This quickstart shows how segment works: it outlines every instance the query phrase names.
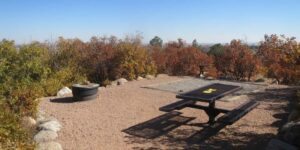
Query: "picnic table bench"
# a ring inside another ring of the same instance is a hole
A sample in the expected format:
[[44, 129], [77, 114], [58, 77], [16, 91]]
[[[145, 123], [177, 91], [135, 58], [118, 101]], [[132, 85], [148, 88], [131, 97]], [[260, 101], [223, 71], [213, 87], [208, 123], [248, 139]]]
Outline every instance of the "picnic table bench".
[[[249, 112], [257, 106], [259, 104], [255, 101], [247, 101], [241, 105], [236, 108], [232, 110], [225, 109], [221, 108], [216, 108], [215, 106], [215, 102], [221, 98], [229, 94], [231, 94], [237, 91], [242, 89], [242, 87], [233, 85], [228, 85], [217, 83], [215, 83], [210, 85], [199, 88], [185, 93], [183, 93], [176, 95], [176, 99], [177, 98], [183, 99], [174, 103], [169, 104], [158, 109], [161, 111], [167, 112], [171, 112], [175, 110], [180, 110], [187, 107], [198, 109], [201, 109], [205, 111], [209, 118], [209, 119], [208, 123], [212, 125], [215, 123], [215, 117], [221, 113], [226, 114], [222, 116], [217, 120], [219, 121], [229, 125], [234, 123], [234, 122], [238, 120]], [[208, 103], [208, 106], [205, 106], [196, 104], [197, 101], [206, 102]]]

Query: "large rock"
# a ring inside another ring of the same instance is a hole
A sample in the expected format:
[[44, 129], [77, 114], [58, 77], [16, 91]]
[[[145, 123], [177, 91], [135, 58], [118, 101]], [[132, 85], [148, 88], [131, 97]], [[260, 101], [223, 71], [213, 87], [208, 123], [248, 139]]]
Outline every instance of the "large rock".
[[24, 116], [21, 120], [22, 127], [26, 128], [27, 129], [34, 129], [35, 128], [37, 123], [36, 120], [31, 117], [27, 116], [25, 118]]
[[41, 130], [50, 130], [56, 132], [60, 131], [61, 127], [62, 127], [60, 123], [59, 122], [55, 120], [50, 120], [52, 121], [45, 122], [39, 125], [38, 128]]
[[42, 130], [34, 136], [34, 141], [38, 143], [45, 142], [47, 142], [55, 140], [58, 136], [59, 135], [55, 132], [50, 130]]
[[55, 142], [51, 141], [53, 142], [42, 142], [37, 145], [36, 150], [63, 150], [61, 145], [59, 143]]
[[266, 148], [266, 150], [297, 150], [297, 148], [289, 144], [284, 142], [277, 139], [271, 139]]
[[72, 90], [67, 87], [64, 87], [58, 91], [57, 94], [58, 97], [62, 97], [71, 96], [72, 94]]
[[38, 122], [42, 122], [41, 121], [45, 120], [45, 115], [46, 115], [44, 111], [40, 110], [39, 109], [36, 115], [37, 115], [36, 121]]
[[145, 78], [149, 80], [152, 79], [156, 78], [152, 75], [146, 75]]
[[300, 121], [300, 104], [299, 104], [295, 107], [297, 108], [293, 110], [290, 114], [288, 118], [289, 123], [291, 121]]
[[112, 86], [117, 86], [118, 85], [118, 81], [113, 81], [109, 84]]
[[58, 121], [56, 118], [52, 117], [48, 117], [43, 119], [39, 121], [38, 120], [38, 124], [42, 124], [46, 122], [53, 121]]
[[300, 121], [298, 122], [290, 122], [284, 125], [281, 131], [281, 135], [283, 135], [283, 137], [284, 141], [285, 141], [289, 143], [297, 146], [300, 147]]
[[127, 82], [128, 82], [125, 78], [121, 78], [117, 80], [118, 85], [122, 85], [126, 83]]

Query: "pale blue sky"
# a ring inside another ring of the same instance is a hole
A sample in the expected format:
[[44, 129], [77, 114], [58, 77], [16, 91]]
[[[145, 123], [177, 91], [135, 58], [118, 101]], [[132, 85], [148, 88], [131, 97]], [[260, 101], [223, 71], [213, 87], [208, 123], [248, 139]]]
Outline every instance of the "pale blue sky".
[[85, 41], [90, 39], [91, 36], [113, 35], [122, 38], [127, 34], [133, 34], [140, 31], [144, 37], [145, 44], [156, 35], [162, 38], [164, 42], [174, 40], [178, 38], [184, 39], [189, 43], [194, 39], [201, 43], [230, 42], [231, 39], [238, 39], [247, 40], [247, 42], [257, 42], [263, 39], [264, 34], [269, 34], [273, 33], [294, 36], [298, 39], [300, 38], [300, 0], [105, 0], [107, 1], [95, 0], [0, 0], [0, 39], [5, 38], [15, 40], [18, 44], [35, 40], [43, 41], [52, 39], [55, 40], [59, 35], [68, 38], [73, 38], [77, 37]]

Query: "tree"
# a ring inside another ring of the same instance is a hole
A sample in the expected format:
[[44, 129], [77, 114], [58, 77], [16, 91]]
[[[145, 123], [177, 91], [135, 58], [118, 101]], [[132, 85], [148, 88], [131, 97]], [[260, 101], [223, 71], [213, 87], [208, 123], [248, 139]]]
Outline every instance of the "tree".
[[221, 54], [216, 53], [215, 60], [215, 64], [217, 69], [223, 76], [232, 77], [236, 80], [241, 80], [247, 78], [249, 81], [253, 75], [257, 72], [259, 65], [259, 61], [247, 45], [243, 43], [239, 40], [232, 40], [230, 44], [225, 46], [224, 48], [224, 52]]
[[209, 67], [213, 67], [211, 66], [212, 62], [212, 58], [210, 57], [205, 53], [201, 51], [200, 52], [198, 48], [191, 46], [185, 46], [185, 45], [182, 39], [178, 39], [178, 42], [171, 42], [167, 43], [163, 50], [153, 50], [156, 52], [152, 54], [153, 59], [157, 65], [159, 73], [165, 73], [173, 75], [193, 75], [191, 76], [199, 75], [200, 70], [199, 65], [203, 65]]
[[211, 46], [209, 51], [208, 52], [209, 56], [210, 55], [216, 56], [214, 57], [220, 56], [224, 54], [224, 46], [222, 44], [218, 43], [219, 44], [213, 44], [215, 45]]
[[139, 76], [144, 76], [147, 74], [156, 74], [156, 67], [146, 48], [140, 43], [137, 43], [125, 41], [124, 42], [120, 42], [117, 47], [117, 52], [116, 56], [114, 60], [118, 64], [116, 68], [115, 69], [116, 72], [118, 72], [117, 77], [124, 77], [131, 80], [136, 78]]
[[203, 68], [206, 69], [212, 64], [212, 58], [210, 57], [205, 53], [204, 53], [197, 48], [189, 46], [182, 49], [177, 53], [178, 61], [176, 65], [174, 66], [174, 70], [173, 74], [178, 75], [190, 75], [194, 76], [199, 75], [200, 71], [200, 70], [199, 66], [201, 65], [207, 68]]
[[192, 47], [198, 48], [199, 46], [199, 45], [196, 39], [195, 38], [192, 42]]
[[179, 38], [177, 39], [179, 47], [184, 47], [185, 45], [185, 41], [181, 38]]
[[299, 73], [300, 67], [300, 44], [296, 41], [294, 37], [289, 38], [282, 35], [280, 37], [276, 35], [265, 35], [265, 37], [264, 41], [261, 41], [260, 44], [257, 54], [261, 59], [265, 67], [265, 73], [267, 77], [273, 78], [277, 80], [278, 82], [283, 83], [288, 83], [286, 84], [298, 82], [300, 78], [300, 71]]
[[150, 40], [150, 44], [151, 46], [155, 46], [162, 47], [163, 43], [163, 41], [160, 37], [156, 36], [154, 38]]
[[192, 42], [192, 47], [198, 48], [197, 49], [202, 51], [202, 47], [201, 46], [197, 41], [195, 38]]

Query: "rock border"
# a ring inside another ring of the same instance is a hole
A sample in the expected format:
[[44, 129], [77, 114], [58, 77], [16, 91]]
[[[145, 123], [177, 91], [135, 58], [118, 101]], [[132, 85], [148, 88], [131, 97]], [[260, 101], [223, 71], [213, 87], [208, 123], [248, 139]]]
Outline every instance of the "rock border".
[[[145, 77], [139, 76], [133, 81], [141, 81], [145, 79], [150, 80], [157, 78], [169, 76], [170, 75], [164, 74], [158, 74], [157, 76], [148, 74], [147, 75], [143, 76]], [[123, 85], [128, 82], [130, 82], [124, 78], [120, 78], [118, 79], [110, 82], [110, 84], [106, 87], [116, 86]]]
[[62, 126], [55, 117], [46, 117], [45, 112], [40, 110], [39, 110], [37, 114], [37, 119], [36, 128], [37, 132], [34, 136], [34, 141], [37, 143], [36, 150], [63, 150], [63, 149], [60, 143], [59, 144], [56, 140], [58, 136], [58, 132], [61, 130]]

